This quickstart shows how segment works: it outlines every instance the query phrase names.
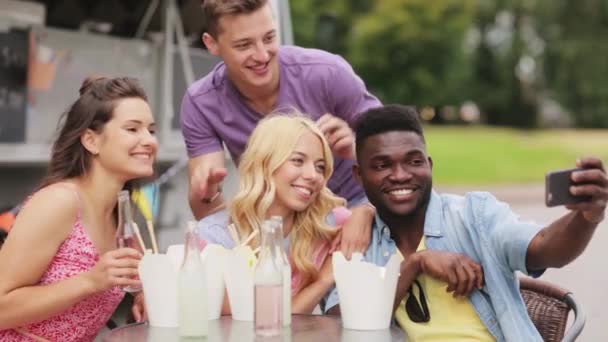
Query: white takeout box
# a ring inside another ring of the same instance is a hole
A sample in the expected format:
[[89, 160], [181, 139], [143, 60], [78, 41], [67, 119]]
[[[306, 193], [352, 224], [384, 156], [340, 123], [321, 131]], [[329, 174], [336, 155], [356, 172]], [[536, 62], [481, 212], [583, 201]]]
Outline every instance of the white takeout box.
[[233, 319], [241, 321], [253, 321], [254, 311], [254, 272], [257, 260], [252, 250], [249, 246], [239, 246], [231, 250], [227, 250], [225, 261], [225, 268], [224, 277]]
[[146, 253], [142, 258], [139, 265], [139, 274], [142, 282], [147, 313], [150, 326], [157, 327], [178, 327], [177, 281], [177, 271], [170, 259], [170, 257], [164, 254], [156, 254]]
[[183, 261], [185, 249], [183, 244], [177, 244], [175, 245], [170, 245], [167, 249], [167, 255], [174, 266], [177, 271], [181, 268]]
[[350, 261], [346, 260], [343, 254], [339, 251], [333, 253], [333, 270], [339, 297], [340, 308], [344, 328], [356, 330], [374, 330], [389, 329], [399, 273], [400, 259], [396, 254], [392, 256], [384, 267], [380, 267], [368, 262], [363, 261], [362, 253], [354, 253]]
[[203, 263], [205, 272], [205, 277], [207, 284], [207, 288], [208, 296], [207, 300], [208, 310], [208, 320], [220, 319], [225, 290], [224, 270], [225, 268], [225, 259], [228, 252], [223, 246], [216, 244], [207, 244], [201, 253], [201, 259]]

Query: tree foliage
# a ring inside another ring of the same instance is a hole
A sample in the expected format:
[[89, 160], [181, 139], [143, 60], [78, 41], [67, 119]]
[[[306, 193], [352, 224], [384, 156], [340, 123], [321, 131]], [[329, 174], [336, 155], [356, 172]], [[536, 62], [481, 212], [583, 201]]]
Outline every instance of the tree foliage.
[[430, 106], [459, 105], [472, 99], [480, 108], [486, 123], [522, 127], [536, 127], [541, 104], [547, 98], [555, 100], [574, 116], [576, 125], [590, 127], [608, 127], [608, 83], [605, 79], [608, 69], [608, 12], [608, 2], [601, 0], [561, 0], [551, 1], [529, 0], [343, 0], [309, 0], [291, 2], [296, 41], [299, 45], [322, 48], [341, 55], [350, 61], [371, 90], [384, 101]]
[[548, 2], [538, 1], [536, 9], [536, 16], [538, 27], [546, 44], [546, 51], [543, 57], [544, 71], [543, 75], [547, 86], [559, 100], [573, 115], [577, 126], [584, 127], [608, 127], [608, 39], [608, 2], [597, 0], [562, 0]]

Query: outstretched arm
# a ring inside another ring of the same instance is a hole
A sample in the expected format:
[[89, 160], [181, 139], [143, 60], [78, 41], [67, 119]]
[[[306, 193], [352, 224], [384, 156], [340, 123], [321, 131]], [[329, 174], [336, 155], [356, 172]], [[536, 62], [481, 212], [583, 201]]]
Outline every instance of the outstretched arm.
[[227, 173], [224, 160], [224, 150], [218, 152], [214, 152], [190, 159], [188, 166], [190, 184], [189, 185], [189, 203], [194, 217], [197, 221], [218, 210], [224, 206], [224, 200], [221, 191], [220, 185]]
[[571, 211], [542, 230], [533, 238], [527, 250], [526, 263], [527, 270], [539, 270], [551, 267], [561, 267], [568, 264], [581, 254], [588, 244], [599, 222], [603, 221], [608, 195], [608, 181], [602, 161], [596, 158], [585, 158], [577, 161], [577, 166], [586, 170], [572, 173], [572, 181], [576, 184], [570, 188], [571, 195], [580, 196], [590, 196], [589, 201], [567, 206]]

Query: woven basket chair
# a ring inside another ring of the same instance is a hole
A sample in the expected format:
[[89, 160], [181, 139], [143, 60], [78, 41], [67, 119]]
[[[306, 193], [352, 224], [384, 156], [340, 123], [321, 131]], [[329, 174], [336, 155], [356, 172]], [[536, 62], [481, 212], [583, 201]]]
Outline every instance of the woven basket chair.
[[[520, 277], [520, 291], [526, 304], [529, 315], [544, 341], [563, 341], [567, 342], [574, 341], [579, 335], [584, 328], [585, 320], [585, 315], [580, 305], [575, 299], [571, 292], [548, 282], [528, 277]], [[570, 309], [574, 314], [574, 320], [570, 328], [566, 331], [568, 316]]]

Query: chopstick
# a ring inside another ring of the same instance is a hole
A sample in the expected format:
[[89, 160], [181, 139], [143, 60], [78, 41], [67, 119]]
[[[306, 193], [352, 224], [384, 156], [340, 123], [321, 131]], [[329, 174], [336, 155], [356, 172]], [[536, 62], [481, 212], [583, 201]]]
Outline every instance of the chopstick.
[[140, 230], [136, 222], [132, 222], [133, 224], [134, 231], [141, 248], [142, 248], [142, 252], [146, 252], [146, 248], [140, 232]]
[[239, 238], [234, 224], [230, 224], [227, 228], [229, 233], [231, 237], [234, 241], [236, 245], [238, 245], [240, 244], [240, 240]]
[[151, 241], [154, 253], [157, 254], [159, 253], [159, 250], [155, 236], [153, 223], [152, 220], [147, 220], [146, 223], [147, 229], [150, 236]]
[[246, 240], [239, 245], [244, 246], [246, 246], [251, 240], [257, 236], [259, 232], [258, 230], [254, 230], [246, 239]]

